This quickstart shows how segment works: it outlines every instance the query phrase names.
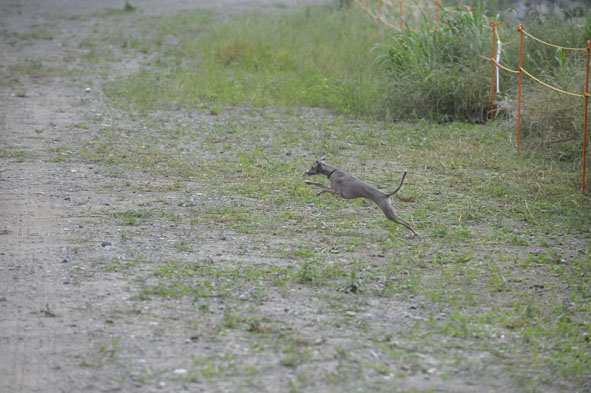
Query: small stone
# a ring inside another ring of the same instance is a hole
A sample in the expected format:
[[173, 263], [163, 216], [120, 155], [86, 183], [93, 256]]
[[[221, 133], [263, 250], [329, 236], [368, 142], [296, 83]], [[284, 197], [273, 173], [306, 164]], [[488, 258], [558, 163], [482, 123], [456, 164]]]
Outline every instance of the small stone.
[[103, 247], [107, 247], [112, 246], [112, 243], [108, 241], [105, 241], [101, 243], [102, 248]]
[[172, 372], [175, 374], [179, 375], [183, 375], [187, 374], [187, 371], [188, 370], [180, 368], [182, 369], [176, 369]]

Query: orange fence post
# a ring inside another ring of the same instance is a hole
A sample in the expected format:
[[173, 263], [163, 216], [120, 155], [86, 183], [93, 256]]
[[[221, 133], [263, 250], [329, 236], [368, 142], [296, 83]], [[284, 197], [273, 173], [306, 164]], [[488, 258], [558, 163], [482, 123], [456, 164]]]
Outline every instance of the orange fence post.
[[495, 91], [494, 87], [495, 79], [494, 75], [495, 73], [496, 64], [494, 61], [496, 49], [496, 41], [497, 39], [496, 26], [501, 23], [490, 20], [490, 26], [492, 29], [492, 43], [491, 66], [491, 116], [490, 120], [493, 121], [494, 119], [494, 103]]
[[377, 32], [379, 35], [380, 29], [381, 15], [381, 11], [382, 1], [380, 0], [378, 0], [377, 13]]
[[523, 70], [522, 72], [523, 54], [523, 39], [524, 35], [523, 30], [523, 26], [521, 23], [518, 27], [518, 31], [521, 33], [520, 38], [520, 48], [519, 71], [519, 76], [518, 99], [518, 106], [517, 129], [517, 153], [519, 153], [520, 145], [520, 130], [521, 108], [521, 104], [522, 82], [522, 78]]
[[435, 31], [439, 31], [440, 17], [440, 12], [441, 2], [437, 0], [435, 0], [434, 3], [436, 7], [436, 24]]
[[400, 16], [399, 17], [399, 21], [400, 29], [402, 30], [404, 29], [403, 22], [403, 0], [399, 0], [399, 12]]
[[589, 93], [589, 65], [591, 50], [591, 41], [587, 40], [587, 46], [586, 76], [585, 93], [585, 103], [584, 124], [583, 147], [582, 173], [582, 193], [585, 194], [585, 180], [586, 158], [587, 134], [588, 107]]

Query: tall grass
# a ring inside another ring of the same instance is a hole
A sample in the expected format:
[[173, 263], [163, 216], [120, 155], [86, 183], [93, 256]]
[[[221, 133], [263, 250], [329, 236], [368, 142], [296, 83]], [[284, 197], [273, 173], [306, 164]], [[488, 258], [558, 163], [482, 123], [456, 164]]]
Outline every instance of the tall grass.
[[389, 85], [394, 93], [387, 98], [389, 107], [402, 117], [430, 118], [439, 121], [464, 120], [483, 120], [486, 116], [485, 109], [487, 105], [488, 95], [487, 85], [490, 66], [477, 57], [481, 53], [485, 53], [490, 44], [489, 30], [485, 26], [486, 20], [481, 9], [477, 9], [472, 12], [459, 11], [450, 15], [444, 15], [438, 30], [433, 29], [433, 25], [428, 20], [424, 20], [419, 31], [407, 29], [399, 33], [394, 33], [391, 40], [386, 46], [386, 52], [380, 58], [389, 77]]
[[[408, 30], [393, 35], [381, 60], [389, 74], [389, 83], [393, 90], [406, 93], [388, 97], [390, 107], [398, 109], [402, 116], [412, 116], [440, 121], [455, 120], [483, 121], [490, 116], [490, 63], [478, 55], [491, 56], [491, 30], [487, 27], [489, 18], [481, 3], [471, 12], [461, 11], [443, 14], [439, 32], [432, 31], [432, 24], [425, 20], [419, 32]], [[526, 148], [547, 150], [552, 158], [571, 162], [577, 167], [580, 163], [580, 138], [583, 125], [583, 100], [551, 90], [524, 76], [523, 85], [521, 130]], [[546, 41], [567, 47], [585, 47], [585, 41], [591, 37], [591, 15], [573, 15], [565, 14], [551, 15], [532, 12], [519, 22], [513, 16], [499, 28], [501, 38], [507, 45], [503, 45], [502, 63], [516, 70], [519, 66], [519, 35], [516, 24], [523, 22], [528, 32]], [[526, 37], [524, 44], [523, 68], [545, 82], [560, 89], [579, 94], [584, 91], [585, 71], [585, 52], [572, 52], [544, 45]], [[518, 75], [500, 71], [501, 93], [496, 96], [497, 119], [505, 119], [509, 128], [516, 128]], [[497, 20], [505, 20], [503, 14], [495, 16]]]

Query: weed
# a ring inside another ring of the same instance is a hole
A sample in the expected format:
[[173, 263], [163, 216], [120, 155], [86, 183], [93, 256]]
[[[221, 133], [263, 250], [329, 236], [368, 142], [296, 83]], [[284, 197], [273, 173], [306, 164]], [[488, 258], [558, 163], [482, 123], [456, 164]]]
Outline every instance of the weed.
[[110, 343], [110, 345], [104, 344], [100, 344], [99, 347], [99, 351], [100, 353], [107, 361], [112, 362], [115, 360], [115, 356], [120, 352], [121, 352], [121, 349], [119, 345], [119, 341], [116, 337], [112, 337]]
[[26, 152], [22, 151], [18, 151], [11, 149], [6, 149], [8, 150], [4, 150], [0, 151], [0, 158], [7, 159], [15, 159], [19, 162], [23, 162], [25, 158], [26, 158], [28, 154]]
[[172, 247], [181, 252], [194, 252], [194, 248], [189, 244], [183, 241], [172, 244]]
[[114, 213], [114, 216], [119, 219], [120, 219], [123, 225], [132, 226], [137, 226], [142, 225], [149, 220], [153, 218], [153, 211], [140, 211], [130, 210], [128, 211]]
[[242, 322], [243, 318], [237, 313], [232, 313], [230, 309], [226, 309], [224, 313], [223, 322], [223, 326], [228, 329], [234, 329], [238, 327], [238, 324]]

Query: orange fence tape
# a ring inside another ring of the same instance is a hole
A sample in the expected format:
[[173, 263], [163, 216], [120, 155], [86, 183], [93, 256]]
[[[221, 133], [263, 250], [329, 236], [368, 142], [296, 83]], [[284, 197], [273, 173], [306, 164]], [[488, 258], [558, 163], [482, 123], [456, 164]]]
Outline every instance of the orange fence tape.
[[571, 48], [557, 45], [546, 42], [534, 36], [522, 29], [521, 31], [526, 35], [531, 38], [545, 45], [560, 49], [575, 51], [584, 51], [588, 49], [586, 48]]
[[482, 58], [486, 60], [488, 60], [495, 64], [495, 65], [508, 72], [519, 74], [519, 70], [515, 70], [511, 69], [496, 61], [494, 58], [482, 56], [483, 55], [478, 55]]
[[587, 93], [583, 94], [580, 94], [574, 93], [559, 89], [548, 84], [535, 77], [532, 75], [522, 67], [523, 68], [520, 68], [525, 74], [535, 81], [544, 86], [560, 93], [572, 96], [579, 97], [585, 97]]

